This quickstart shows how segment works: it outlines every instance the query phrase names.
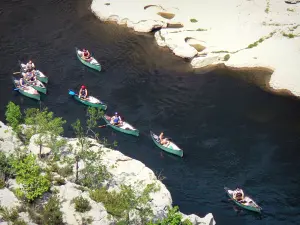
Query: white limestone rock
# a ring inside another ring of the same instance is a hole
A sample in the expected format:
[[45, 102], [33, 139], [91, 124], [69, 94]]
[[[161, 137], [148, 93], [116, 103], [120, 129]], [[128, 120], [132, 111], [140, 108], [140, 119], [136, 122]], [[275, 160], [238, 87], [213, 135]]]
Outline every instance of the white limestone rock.
[[2, 189], [0, 189], [0, 204], [2, 207], [13, 208], [20, 205], [20, 204], [17, 198], [14, 194], [13, 192], [6, 188]]

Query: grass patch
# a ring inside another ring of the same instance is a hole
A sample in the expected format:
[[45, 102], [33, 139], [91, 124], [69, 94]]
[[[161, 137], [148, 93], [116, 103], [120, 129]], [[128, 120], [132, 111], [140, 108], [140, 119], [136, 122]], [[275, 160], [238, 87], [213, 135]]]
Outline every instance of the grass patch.
[[230, 53], [227, 51], [221, 50], [219, 51], [212, 51], [212, 53]]
[[261, 38], [253, 43], [252, 43], [247, 46], [247, 50], [248, 49], [258, 46], [259, 43], [261, 43], [266, 40], [272, 37], [276, 32], [274, 32], [276, 31], [272, 32], [267, 36]]
[[283, 32], [282, 34], [284, 37], [293, 38], [297, 36], [291, 33], [287, 33], [289, 34]]
[[190, 22], [194, 23], [199, 22], [195, 19], [194, 18], [190, 19]]
[[0, 213], [4, 221], [10, 222], [12, 222], [8, 224], [19, 225], [25, 225], [27, 224], [24, 220], [19, 218], [19, 212], [20, 212], [18, 208], [15, 208], [9, 209], [5, 207], [0, 206]]
[[295, 12], [295, 9], [289, 8], [287, 8], [287, 11], [291, 12]]
[[71, 165], [67, 165], [67, 166], [59, 168], [58, 169], [57, 173], [63, 177], [67, 177], [73, 174], [73, 166]]
[[228, 61], [230, 59], [230, 55], [228, 54], [227, 53], [224, 57], [224, 61]]
[[196, 31], [207, 31], [207, 29], [198, 28]]
[[83, 213], [89, 211], [91, 208], [90, 204], [88, 200], [80, 196], [79, 197], [75, 197], [71, 202], [72, 203], [75, 205], [75, 209], [78, 213], [79, 212]]
[[269, 13], [270, 11], [270, 2], [271, 1], [267, 0], [267, 7], [266, 5], [265, 13]]

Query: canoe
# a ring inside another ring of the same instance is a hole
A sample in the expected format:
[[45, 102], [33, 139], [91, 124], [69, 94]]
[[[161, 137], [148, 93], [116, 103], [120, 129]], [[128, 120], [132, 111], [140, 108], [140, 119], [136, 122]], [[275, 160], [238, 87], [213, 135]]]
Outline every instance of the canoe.
[[37, 80], [33, 82], [24, 81], [27, 82], [25, 83], [32, 87], [39, 92], [46, 94], [47, 93], [47, 89], [46, 87], [41, 81]]
[[[37, 70], [35, 70], [35, 74], [38, 80], [44, 83], [48, 83], [48, 77], [44, 75], [41, 71]], [[25, 72], [23, 68], [25, 67], [25, 64], [21, 63], [21, 61], [19, 61], [20, 69], [21, 67], [21, 72]]]
[[257, 205], [257, 203], [248, 196], [245, 196], [243, 202], [235, 200], [233, 197], [233, 191], [226, 187], [224, 187], [224, 189], [226, 193], [235, 204], [242, 208], [249, 210], [249, 211], [261, 213], [262, 208], [261, 207]]
[[95, 58], [91, 56], [91, 60], [89, 61], [85, 61], [87, 60], [82, 59], [80, 53], [81, 52], [76, 46], [75, 50], [76, 48], [76, 54], [79, 60], [85, 65], [89, 67], [98, 71], [101, 71], [101, 66]]
[[79, 98], [79, 97], [73, 90], [69, 90], [69, 95], [73, 96], [76, 100], [88, 106], [103, 109], [101, 110], [105, 110], [107, 109], [107, 105], [98, 99], [92, 96], [88, 96], [88, 98], [86, 99]]
[[19, 85], [19, 80], [18, 80], [14, 78], [13, 77], [13, 82], [16, 88], [16, 90], [18, 90], [21, 94], [30, 98], [37, 99], [35, 100], [40, 100], [40, 95], [37, 90], [36, 91], [33, 87], [29, 86], [25, 87], [26, 88], [22, 87], [18, 87]]
[[110, 119], [112, 118], [106, 115], [104, 115], [103, 118], [107, 124], [109, 126], [118, 131], [122, 132], [126, 134], [134, 135], [135, 136], [139, 136], [139, 130], [138, 130], [132, 126], [128, 123], [124, 121], [123, 122], [121, 126], [117, 126], [110, 124]]
[[183, 157], [183, 150], [179, 148], [176, 144], [169, 140], [169, 144], [168, 142], [167, 146], [163, 145], [160, 144], [159, 136], [155, 134], [151, 131], [150, 130], [150, 134], [152, 139], [157, 146], [163, 150], [167, 152], [178, 156]]

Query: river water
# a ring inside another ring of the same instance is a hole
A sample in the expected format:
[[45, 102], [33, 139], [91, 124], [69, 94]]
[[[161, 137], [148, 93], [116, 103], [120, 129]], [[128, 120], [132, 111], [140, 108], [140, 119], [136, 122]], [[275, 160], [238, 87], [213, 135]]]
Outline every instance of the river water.
[[[80, 0], [1, 0], [0, 5], [0, 39], [1, 43], [0, 70], [0, 120], [4, 119], [5, 105], [10, 101], [20, 104], [23, 109], [30, 107], [39, 107], [38, 103], [13, 91], [11, 74], [19, 69], [16, 61], [32, 59], [40, 70], [49, 76], [48, 95], [43, 98], [41, 105], [48, 108], [67, 120], [66, 135], [71, 136], [70, 124], [78, 118], [84, 120], [86, 108], [68, 96], [68, 88], [78, 89], [81, 84], [87, 85], [90, 93], [108, 103], [108, 114], [118, 110], [127, 120], [141, 131], [141, 136], [137, 138], [113, 132], [110, 128], [99, 129], [100, 134], [111, 141], [118, 140], [118, 150], [144, 163], [158, 174], [160, 173], [165, 177], [163, 181], [171, 192], [174, 202], [185, 213], [193, 213], [202, 216], [212, 211], [217, 223], [234, 225], [249, 224], [299, 224], [300, 219], [299, 194], [300, 174], [299, 153], [300, 115], [300, 102], [291, 98], [277, 96], [263, 91], [255, 85], [248, 83], [225, 70], [219, 70], [195, 75], [187, 62], [173, 55], [166, 49], [159, 48], [151, 34], [138, 34], [124, 27], [100, 22], [89, 10], [90, 1]], [[233, 188], [239, 185], [265, 209], [261, 216], [238, 210], [227, 198], [223, 190], [224, 185]], [[162, 130], [184, 150], [184, 159], [163, 153], [154, 145], [149, 136], [149, 129], [158, 132]], [[99, 73], [85, 67], [77, 60], [74, 50], [74, 46], [89, 48], [103, 65], [104, 71]]]

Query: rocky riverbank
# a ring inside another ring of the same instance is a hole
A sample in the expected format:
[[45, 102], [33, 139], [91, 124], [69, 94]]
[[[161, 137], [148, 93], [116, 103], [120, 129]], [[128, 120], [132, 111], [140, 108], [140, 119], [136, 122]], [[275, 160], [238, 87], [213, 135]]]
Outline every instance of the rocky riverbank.
[[102, 21], [113, 21], [133, 29], [138, 32], [148, 32], [155, 31], [155, 37], [159, 46], [168, 47], [177, 56], [190, 59], [193, 68], [201, 68], [223, 64], [229, 67], [240, 68], [251, 68], [262, 67], [273, 71], [269, 84], [270, 89], [274, 91], [287, 90], [294, 95], [300, 96], [300, 75], [298, 77], [300, 52], [300, 29], [300, 6], [299, 1], [269, 0], [234, 0], [229, 2], [221, 0], [201, 1], [194, 0], [180, 1], [171, 0], [167, 1], [153, 0], [142, 1], [136, 0], [127, 1], [117, 0], [93, 0], [91, 10]]
[[[166, 217], [166, 207], [172, 205], [172, 200], [171, 195], [165, 186], [156, 176], [153, 171], [146, 167], [143, 163], [128, 157], [117, 151], [105, 147], [94, 140], [90, 139], [90, 151], [98, 152], [101, 148], [101, 163], [106, 166], [107, 170], [111, 175], [109, 182], [105, 184], [110, 192], [114, 191], [119, 192], [123, 185], [134, 187], [136, 193], [140, 193], [151, 184], [155, 186], [157, 190], [149, 194], [152, 200], [148, 203], [153, 213], [155, 219], [160, 219]], [[103, 203], [94, 201], [91, 197], [89, 190], [79, 185], [74, 183], [74, 174], [76, 169], [74, 165], [70, 175], [63, 177], [57, 172], [51, 172], [53, 181], [51, 184], [51, 192], [57, 193], [61, 202], [60, 210], [63, 214], [63, 220], [65, 224], [84, 224], [82, 221], [88, 217], [91, 224], [108, 225], [116, 224], [115, 218], [108, 212]], [[0, 151], [5, 152], [6, 155], [15, 154], [18, 149], [36, 155], [40, 153], [40, 147], [36, 145], [36, 135], [31, 137], [29, 145], [26, 149], [12, 132], [11, 128], [0, 122]], [[15, 179], [9, 179], [3, 189], [0, 189], [0, 202], [1, 206], [10, 209], [21, 205], [22, 203], [15, 195], [16, 191], [20, 186]], [[211, 213], [202, 218], [195, 215], [183, 215], [183, 219], [188, 218], [195, 225], [214, 225], [215, 221]], [[75, 210], [73, 199], [80, 196], [88, 200], [91, 209], [86, 212], [81, 213]], [[64, 155], [69, 157], [77, 151], [78, 145], [78, 139], [69, 139], [65, 138], [67, 147], [61, 149]], [[36, 224], [32, 219], [27, 211], [19, 213], [19, 217], [28, 224]], [[51, 154], [51, 150], [47, 147], [43, 147], [42, 152], [45, 156]], [[49, 167], [41, 158], [38, 162], [41, 167], [45, 168]], [[64, 165], [65, 161], [61, 159], [57, 162], [60, 169]], [[86, 165], [82, 160], [79, 164], [79, 170], [84, 169]], [[129, 217], [139, 217], [133, 209]], [[50, 193], [46, 193], [42, 199], [49, 198]], [[2, 222], [0, 224], [7, 224], [2, 214]], [[96, 159], [93, 163], [97, 163]]]

